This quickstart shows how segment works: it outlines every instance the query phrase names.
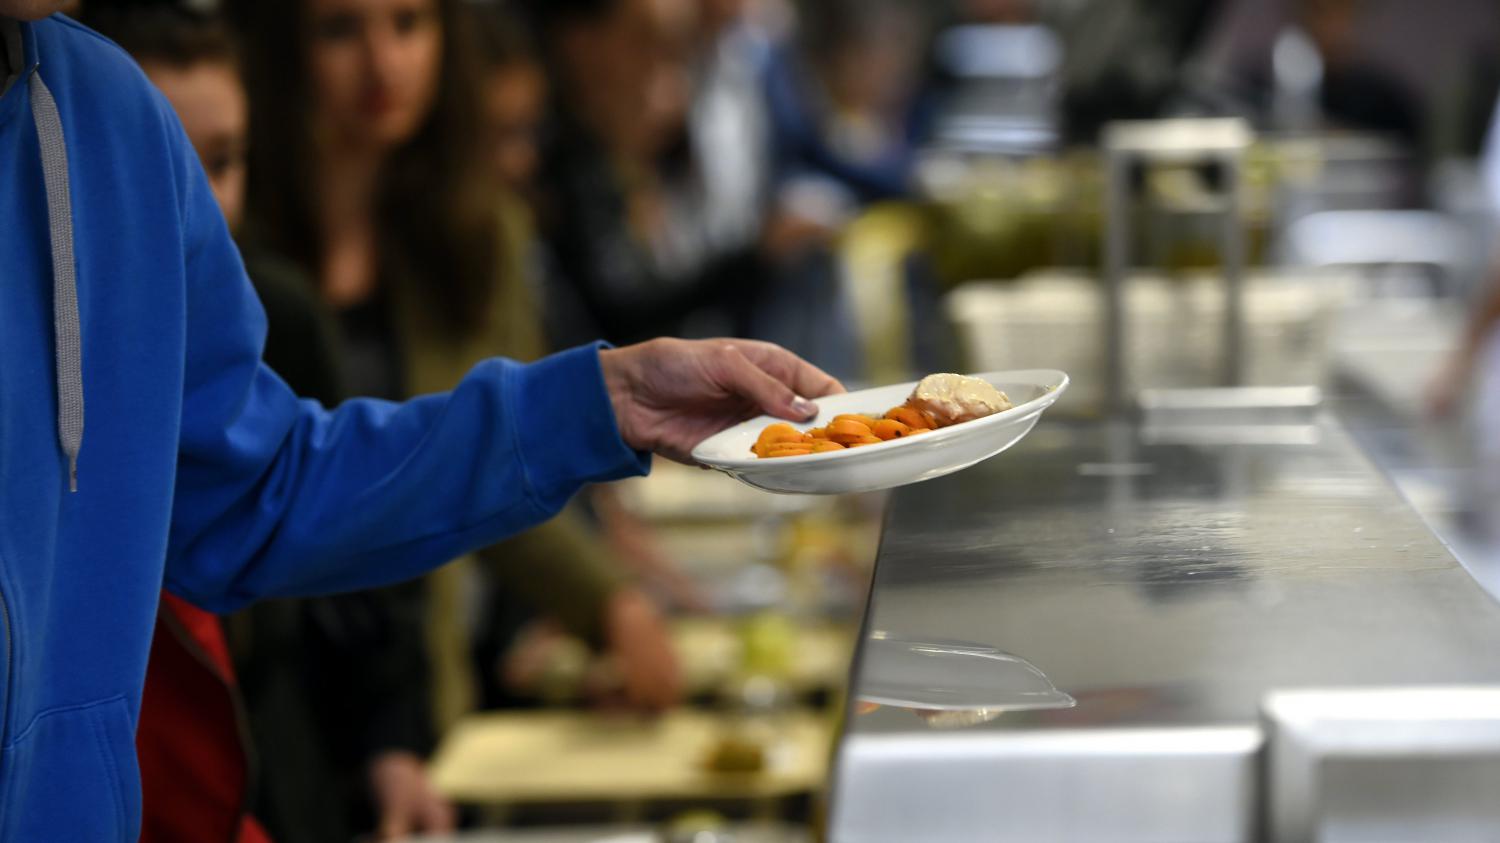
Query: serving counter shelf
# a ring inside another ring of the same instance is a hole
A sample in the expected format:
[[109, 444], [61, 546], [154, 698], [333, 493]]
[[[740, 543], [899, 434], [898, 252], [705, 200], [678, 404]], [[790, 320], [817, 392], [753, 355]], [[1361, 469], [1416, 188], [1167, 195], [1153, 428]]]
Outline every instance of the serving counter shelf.
[[893, 494], [851, 682], [850, 711], [835, 762], [829, 834], [832, 841], [1111, 840], [1171, 841], [1492, 839], [1472, 834], [1500, 827], [1495, 785], [1500, 782], [1500, 606], [1479, 587], [1331, 418], [1312, 414], [1295, 438], [1243, 435], [1255, 425], [1145, 430], [1118, 422], [1043, 425], [1003, 458]]

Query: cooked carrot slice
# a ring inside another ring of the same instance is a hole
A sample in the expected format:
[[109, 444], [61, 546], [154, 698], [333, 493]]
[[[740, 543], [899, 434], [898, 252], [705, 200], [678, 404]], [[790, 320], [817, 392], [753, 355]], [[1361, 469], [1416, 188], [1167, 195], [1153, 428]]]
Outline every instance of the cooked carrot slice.
[[828, 432], [826, 427], [821, 428], [814, 428], [809, 431], [807, 435], [813, 439], [818, 440], [828, 440]]
[[871, 432], [879, 439], [886, 441], [903, 437], [909, 435], [912, 427], [892, 419], [882, 419], [876, 423]]
[[871, 426], [857, 420], [848, 418], [840, 418], [830, 423], [827, 429], [830, 440], [840, 436], [861, 436], [872, 435]]
[[818, 440], [813, 446], [813, 453], [820, 453], [844, 450], [846, 446], [829, 440]]
[[849, 414], [841, 414], [834, 417], [833, 421], [850, 420], [858, 422], [864, 426], [872, 428], [877, 419], [865, 414], [853, 413]]
[[891, 420], [899, 422], [911, 428], [916, 429], [922, 428], [931, 429], [936, 426], [934, 420], [925, 412], [906, 405], [902, 405], [891, 409], [885, 414], [885, 418]]
[[804, 435], [789, 424], [783, 423], [773, 423], [765, 428], [760, 434], [757, 440], [759, 444], [768, 444], [785, 441], [801, 441]]
[[867, 445], [880, 444], [883, 440], [871, 435], [852, 441], [845, 446], [851, 448], [861, 447]]

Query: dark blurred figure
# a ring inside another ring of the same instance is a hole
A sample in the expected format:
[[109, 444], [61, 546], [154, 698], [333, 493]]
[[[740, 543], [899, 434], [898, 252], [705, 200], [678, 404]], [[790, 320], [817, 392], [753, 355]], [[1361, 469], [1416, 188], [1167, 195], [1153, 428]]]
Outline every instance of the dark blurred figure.
[[688, 131], [698, 47], [698, 5], [696, 0], [533, 0], [528, 7], [554, 81], [554, 99], [546, 146], [540, 221], [554, 266], [549, 278], [551, 328], [556, 344], [568, 345], [585, 336], [601, 335], [616, 343], [673, 333], [691, 335], [746, 334], [756, 287], [767, 273], [752, 242], [715, 240], [699, 223], [702, 206], [694, 192], [696, 164]]
[[[1320, 65], [1315, 93], [1317, 106], [1325, 125], [1336, 128], [1355, 129], [1385, 133], [1415, 147], [1422, 139], [1422, 123], [1420, 109], [1413, 96], [1398, 79], [1369, 61], [1360, 49], [1359, 24], [1368, 4], [1362, 0], [1301, 0], [1296, 5], [1295, 27], [1303, 34], [1315, 52]], [[1278, 39], [1278, 59], [1288, 48], [1297, 32], [1289, 30]], [[1280, 88], [1278, 74], [1273, 70], [1272, 89]]]
[[[575, 595], [566, 625], [537, 614], [537, 599], [502, 576], [486, 578], [487, 594], [469, 644], [475, 670], [475, 700], [484, 708], [535, 703], [551, 649], [568, 647], [569, 632], [608, 644], [608, 658], [593, 662], [583, 680], [585, 696], [604, 704], [639, 705], [657, 692], [644, 692], [639, 686], [653, 680], [653, 667], [671, 655], [663, 640], [654, 640], [652, 629], [660, 630], [650, 603], [634, 588], [621, 588], [607, 600], [599, 621], [580, 614], [589, 610], [589, 594]], [[544, 263], [533, 216], [541, 158], [540, 147], [550, 87], [525, 21], [506, 4], [479, 6], [472, 22], [479, 41], [478, 57], [485, 153], [491, 162], [513, 298], [506, 308], [527, 325], [509, 332], [523, 341], [513, 352], [534, 357], [543, 348], [541, 300]], [[586, 500], [609, 550], [609, 562], [622, 564], [640, 579], [641, 587], [683, 609], [696, 612], [708, 606], [702, 591], [661, 549], [653, 530], [626, 509], [612, 486], [592, 488]], [[604, 548], [596, 543], [575, 548], [582, 556], [605, 558]], [[609, 674], [623, 669], [629, 681], [625, 688], [610, 684]], [[657, 676], [666, 691], [675, 684], [674, 678]]]
[[783, 130], [788, 111], [778, 115], [775, 89], [796, 53], [785, 33], [774, 26], [765, 6], [748, 0], [700, 0], [699, 54], [687, 131], [694, 179], [688, 186], [701, 210], [682, 216], [679, 227], [696, 226], [703, 241], [735, 249], [757, 249], [766, 274], [756, 284], [748, 312], [746, 334], [787, 346], [842, 377], [859, 378], [862, 374], [858, 340], [833, 247], [837, 236], [861, 203], [834, 175], [817, 173]]
[[[1290, 0], [1272, 5], [1242, 0], [1233, 4], [1204, 54], [1203, 77], [1214, 80], [1224, 107], [1245, 111], [1265, 128], [1303, 132], [1336, 129], [1382, 133], [1413, 149], [1424, 140], [1424, 106], [1417, 93], [1397, 73], [1390, 54], [1394, 48], [1409, 52], [1422, 47], [1401, 47], [1377, 37], [1379, 26], [1398, 26], [1405, 17], [1451, 15], [1455, 10], [1451, 4], [1436, 4], [1429, 8], [1416, 4], [1378, 4], [1363, 0]], [[1381, 12], [1387, 20], [1381, 25], [1375, 12]]]
[[839, 188], [845, 201], [855, 204], [905, 196], [910, 190], [916, 147], [925, 139], [931, 123], [932, 103], [923, 94], [923, 64], [931, 34], [930, 19], [919, 4], [905, 0], [810, 0], [801, 4], [795, 45], [788, 45], [769, 65], [768, 88], [781, 181], [817, 178], [826, 186]]
[[[556, 86], [538, 209], [552, 264], [549, 279], [551, 326], [560, 345], [592, 333], [620, 342], [668, 333], [702, 336], [733, 334], [776, 340], [841, 376], [857, 376], [857, 346], [829, 243], [860, 202], [904, 192], [911, 160], [903, 140], [887, 148], [884, 81], [904, 75], [895, 66], [873, 87], [854, 79], [855, 58], [841, 59], [837, 98], [806, 99], [801, 86], [827, 69], [801, 60], [802, 53], [749, 20], [745, 0], [537, 0], [529, 5]], [[868, 58], [884, 54], [870, 41], [899, 29], [879, 22], [862, 41]], [[861, 9], [849, 26], [869, 18], [889, 22], [884, 14]], [[826, 44], [842, 43], [828, 24]]]
[[545, 72], [534, 50], [531, 33], [506, 5], [492, 4], [479, 14], [476, 30], [479, 44], [483, 138], [493, 171], [504, 195], [528, 198], [533, 191], [540, 164], [541, 134], [546, 116], [549, 87]]
[[960, 19], [968, 23], [1000, 25], [1023, 25], [1034, 21], [1036, 13], [1034, 0], [961, 0], [957, 3]]
[[1064, 72], [1064, 137], [1070, 143], [1096, 143], [1104, 125], [1113, 120], [1146, 119], [1168, 116], [1173, 107], [1193, 98], [1195, 81], [1187, 66], [1227, 4], [1226, 0], [1095, 0], [1084, 7], [1081, 13], [1064, 22], [1063, 37], [1068, 49]]

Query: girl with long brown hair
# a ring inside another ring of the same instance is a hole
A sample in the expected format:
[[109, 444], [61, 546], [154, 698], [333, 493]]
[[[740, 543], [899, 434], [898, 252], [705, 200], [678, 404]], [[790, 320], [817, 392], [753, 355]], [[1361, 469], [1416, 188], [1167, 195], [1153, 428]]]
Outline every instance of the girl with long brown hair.
[[[244, 37], [252, 132], [245, 235], [247, 258], [268, 250], [300, 267], [339, 330], [343, 364], [339, 379], [347, 393], [396, 398], [443, 389], [479, 361], [497, 355], [529, 360], [544, 352], [537, 308], [525, 283], [525, 238], [509, 220], [483, 140], [469, 10], [457, 0], [244, 0], [231, 8]], [[620, 578], [609, 554], [578, 519], [564, 517], [477, 554], [492, 585], [528, 600], [619, 659], [628, 701], [658, 708], [677, 699], [679, 678], [669, 640], [652, 602]], [[445, 723], [474, 706], [475, 681], [468, 659], [469, 631], [456, 622], [471, 567], [459, 563], [429, 577], [427, 606], [438, 721]]]

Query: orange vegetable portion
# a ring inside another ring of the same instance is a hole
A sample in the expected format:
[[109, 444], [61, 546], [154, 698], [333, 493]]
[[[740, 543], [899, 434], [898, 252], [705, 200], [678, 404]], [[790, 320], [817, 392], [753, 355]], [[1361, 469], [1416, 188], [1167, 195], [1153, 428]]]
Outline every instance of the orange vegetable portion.
[[892, 419], [882, 419], [875, 424], [872, 429], [873, 434], [878, 438], [885, 441], [904, 437], [910, 434], [912, 427]]
[[841, 442], [845, 439], [874, 435], [871, 427], [859, 421], [851, 419], [842, 419], [833, 421], [828, 427], [828, 437], [834, 441]]
[[766, 427], [758, 437], [757, 443], [765, 445], [780, 442], [795, 442], [803, 440], [804, 434], [797, 430], [788, 423], [775, 423]]
[[870, 433], [872, 424], [860, 420], [849, 418], [843, 418], [837, 419], [830, 424], [827, 429], [830, 435], [837, 433]]
[[759, 457], [767, 457], [773, 446], [785, 443], [801, 443], [805, 441], [805, 435], [787, 423], [773, 423], [765, 428], [759, 435], [756, 443], [751, 447], [751, 451]]
[[936, 427], [936, 423], [930, 415], [913, 407], [904, 405], [893, 408], [885, 414], [885, 418], [899, 422], [911, 428], [919, 428], [932, 429]]
[[784, 422], [774, 423], [763, 429], [751, 450], [760, 458], [785, 457], [839, 451], [929, 433], [941, 426], [930, 414], [908, 403], [890, 409], [879, 418], [859, 413], [839, 414], [825, 426], [803, 432]]

